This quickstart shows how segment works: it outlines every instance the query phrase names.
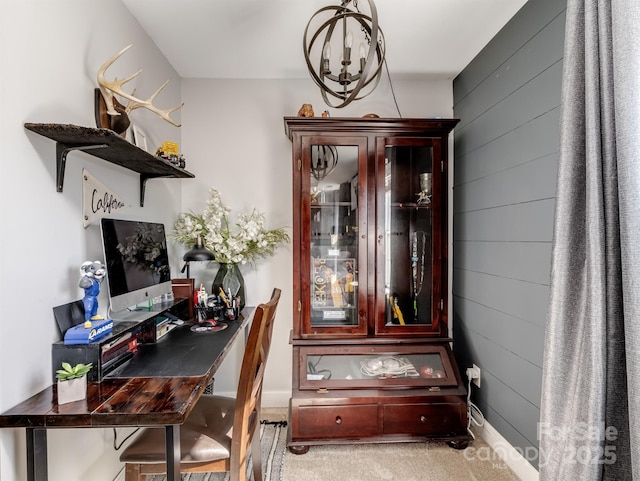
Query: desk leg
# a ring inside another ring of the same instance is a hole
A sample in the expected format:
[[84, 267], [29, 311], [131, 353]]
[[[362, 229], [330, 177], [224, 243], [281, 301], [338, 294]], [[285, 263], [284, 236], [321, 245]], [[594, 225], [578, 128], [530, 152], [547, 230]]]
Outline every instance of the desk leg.
[[42, 428], [27, 428], [26, 433], [27, 477], [28, 481], [47, 481], [48, 477], [47, 444], [47, 438], [46, 429]]
[[181, 477], [180, 470], [180, 461], [181, 457], [180, 442], [180, 425], [167, 425], [165, 428], [165, 443], [167, 466], [167, 481], [180, 481]]

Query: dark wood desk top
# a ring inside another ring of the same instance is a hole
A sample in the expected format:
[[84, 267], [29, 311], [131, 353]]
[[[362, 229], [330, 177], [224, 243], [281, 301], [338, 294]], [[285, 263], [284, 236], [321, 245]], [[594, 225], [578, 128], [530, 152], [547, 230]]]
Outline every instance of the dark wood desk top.
[[61, 405], [57, 405], [56, 386], [52, 385], [0, 415], [0, 428], [14, 427], [43, 428], [139, 426], [182, 424], [239, 335], [252, 317], [253, 308], [245, 308], [244, 313], [250, 313], [238, 321], [230, 322], [227, 329], [214, 333], [192, 333], [188, 324], [176, 328], [156, 344], [143, 345], [129, 363], [99, 383], [89, 383], [86, 400]]

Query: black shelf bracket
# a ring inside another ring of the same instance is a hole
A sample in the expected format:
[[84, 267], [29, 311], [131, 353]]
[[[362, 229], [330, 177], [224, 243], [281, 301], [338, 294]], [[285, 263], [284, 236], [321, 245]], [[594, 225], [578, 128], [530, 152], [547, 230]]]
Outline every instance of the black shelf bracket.
[[72, 151], [77, 150], [83, 151], [108, 147], [108, 144], [78, 145], [72, 145], [61, 142], [56, 142], [56, 188], [59, 193], [63, 192], [63, 188], [65, 171], [67, 154]]
[[167, 160], [159, 158], [132, 144], [114, 131], [108, 129], [83, 127], [70, 124], [55, 124], [25, 123], [25, 128], [56, 142], [56, 189], [59, 193], [63, 191], [66, 161], [68, 153], [75, 150], [85, 151], [90, 155], [140, 174], [140, 207], [144, 206], [145, 189], [147, 180], [160, 177], [165, 178], [195, 178], [193, 174]]
[[140, 174], [140, 207], [144, 207], [144, 201], [146, 189], [146, 184], [147, 180], [152, 179], [164, 177], [165, 178], [170, 178], [170, 176]]

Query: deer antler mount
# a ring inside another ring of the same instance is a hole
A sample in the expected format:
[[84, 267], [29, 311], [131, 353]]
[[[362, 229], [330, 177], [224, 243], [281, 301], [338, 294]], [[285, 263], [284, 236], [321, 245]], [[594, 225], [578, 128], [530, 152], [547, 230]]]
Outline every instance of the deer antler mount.
[[[106, 109], [106, 113], [109, 118], [109, 128], [122, 135], [130, 125], [129, 116], [128, 114], [132, 111], [139, 108], [144, 108], [149, 110], [176, 127], [182, 126], [170, 118], [170, 114], [182, 108], [183, 103], [175, 107], [168, 109], [159, 109], [152, 104], [155, 98], [165, 86], [169, 83], [170, 79], [166, 80], [148, 99], [144, 100], [135, 97], [135, 88], [130, 95], [123, 90], [123, 85], [136, 77], [143, 71], [139, 70], [128, 77], [121, 80], [108, 81], [105, 76], [105, 71], [133, 45], [128, 45], [105, 62], [100, 68], [97, 75], [99, 90], [104, 100], [104, 106]], [[126, 105], [121, 103], [116, 99], [116, 95], [128, 100]]]

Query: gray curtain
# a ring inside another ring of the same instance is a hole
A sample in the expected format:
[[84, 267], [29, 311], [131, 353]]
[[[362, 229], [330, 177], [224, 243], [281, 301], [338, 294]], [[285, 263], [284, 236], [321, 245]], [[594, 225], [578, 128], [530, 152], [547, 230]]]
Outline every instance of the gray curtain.
[[568, 0], [563, 80], [563, 103], [550, 295], [545, 347], [541, 412], [539, 469], [541, 481], [640, 480], [640, 0]]

